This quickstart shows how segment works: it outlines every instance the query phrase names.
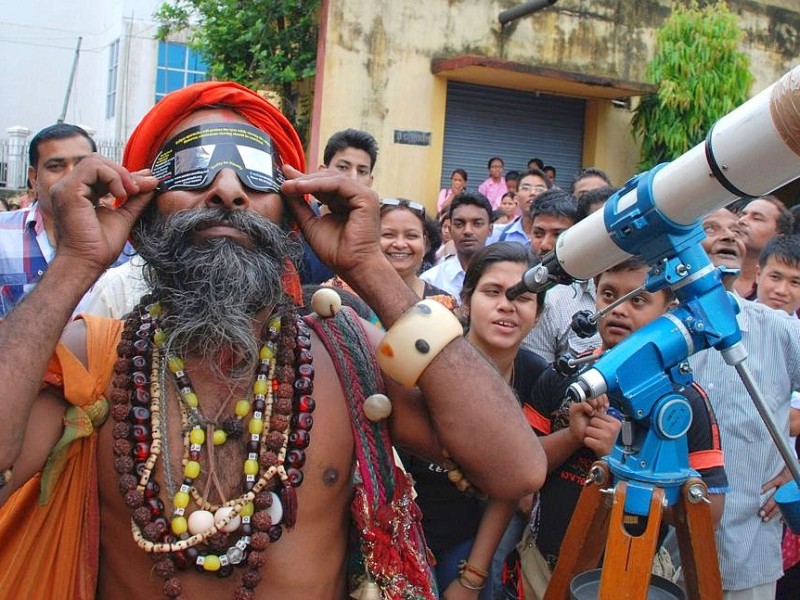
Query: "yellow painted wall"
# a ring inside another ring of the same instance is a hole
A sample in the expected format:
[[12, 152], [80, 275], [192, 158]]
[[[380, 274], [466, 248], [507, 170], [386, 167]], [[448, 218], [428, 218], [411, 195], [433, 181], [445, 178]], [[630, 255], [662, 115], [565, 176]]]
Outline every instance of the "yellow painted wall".
[[[375, 174], [375, 187], [379, 194], [408, 197], [433, 205], [438, 188], [442, 160], [446, 89], [446, 79], [431, 73], [431, 60], [468, 54], [644, 84], [646, 64], [653, 52], [654, 30], [669, 14], [672, 0], [638, 0], [624, 3], [616, 0], [559, 0], [556, 5], [500, 28], [498, 13], [518, 3], [514, 0], [327, 0], [322, 7], [327, 11], [321, 76], [315, 92], [322, 97], [314, 128], [318, 156], [310, 156], [313, 165], [319, 163], [325, 142], [332, 133], [350, 126], [370, 131], [379, 142], [379, 156]], [[731, 0], [730, 7], [739, 14], [746, 39], [742, 48], [750, 57], [755, 81], [752, 94], [767, 86], [794, 65], [800, 55], [800, 9], [795, 0], [754, 1]], [[629, 133], [630, 110], [615, 108], [608, 99], [588, 99], [583, 164], [603, 168], [618, 184], [636, 172], [639, 149]], [[399, 129], [431, 132], [431, 146], [395, 145], [392, 132]], [[493, 84], [512, 87], [513, 73], [498, 71], [491, 74]]]

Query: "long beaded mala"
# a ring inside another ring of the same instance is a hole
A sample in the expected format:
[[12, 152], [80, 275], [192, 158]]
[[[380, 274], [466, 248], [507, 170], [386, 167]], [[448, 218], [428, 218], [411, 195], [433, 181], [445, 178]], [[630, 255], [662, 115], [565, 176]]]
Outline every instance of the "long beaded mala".
[[[259, 568], [266, 563], [265, 548], [280, 538], [284, 527], [291, 528], [297, 517], [296, 487], [303, 483], [302, 469], [313, 423], [313, 373], [309, 327], [292, 311], [270, 321], [266, 342], [262, 348], [252, 390], [252, 400], [241, 400], [234, 405], [234, 415], [220, 426], [205, 419], [200, 411], [200, 402], [178, 356], [162, 356], [165, 336], [157, 324], [162, 308], [148, 298], [126, 319], [114, 372], [112, 406], [115, 468], [119, 476], [119, 489], [132, 513], [131, 527], [135, 543], [153, 556], [155, 572], [166, 580], [162, 591], [170, 598], [182, 597], [183, 586], [176, 572], [195, 566], [199, 571], [223, 577], [231, 576], [235, 566], [243, 567], [242, 584], [234, 593], [235, 600], [251, 600], [261, 577]], [[241, 437], [245, 431], [246, 456], [243, 467], [243, 494], [218, 506], [208, 502], [193, 484], [200, 474], [203, 451]], [[161, 461], [168, 492], [172, 497], [172, 512], [169, 520], [165, 515], [166, 506], [159, 496], [160, 487], [151, 476], [161, 454], [167, 454], [166, 407], [163, 385], [165, 369], [171, 373], [179, 391], [184, 442], [181, 483], [176, 491], [166, 458]], [[192, 499], [198, 507], [186, 516]]]

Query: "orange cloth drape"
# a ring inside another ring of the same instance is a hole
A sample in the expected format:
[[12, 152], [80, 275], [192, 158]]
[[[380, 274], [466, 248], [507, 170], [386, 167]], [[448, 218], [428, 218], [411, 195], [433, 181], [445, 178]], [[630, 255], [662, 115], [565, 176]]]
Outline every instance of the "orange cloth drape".
[[89, 600], [94, 598], [98, 566], [99, 522], [96, 465], [96, 428], [108, 415], [108, 405], [103, 395], [117, 357], [116, 348], [122, 328], [122, 322], [85, 315], [87, 334], [88, 369], [63, 346], [59, 345], [48, 369], [47, 381], [62, 388], [71, 405], [65, 418], [64, 446], [50, 457], [43, 473], [30, 480], [13, 495], [0, 510], [0, 594], [3, 598], [22, 598], [56, 600]]

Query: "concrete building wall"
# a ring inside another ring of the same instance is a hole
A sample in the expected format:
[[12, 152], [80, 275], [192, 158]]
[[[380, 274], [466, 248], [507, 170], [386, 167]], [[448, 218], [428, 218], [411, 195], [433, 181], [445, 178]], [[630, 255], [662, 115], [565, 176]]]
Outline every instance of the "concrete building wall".
[[[646, 88], [645, 68], [654, 51], [655, 30], [667, 18], [674, 3], [670, 0], [560, 0], [553, 6], [501, 27], [497, 15], [518, 3], [511, 0], [428, 0], [423, 3], [412, 0], [330, 0], [323, 2], [317, 84], [310, 153], [311, 165], [319, 162], [325, 141], [333, 132], [349, 126], [373, 132], [381, 146], [374, 182], [379, 193], [419, 199], [431, 205], [438, 189], [443, 147], [447, 79], [587, 98], [583, 163], [605, 169], [618, 184], [637, 171], [638, 147], [629, 132], [630, 110], [611, 102], [616, 97], [636, 96]], [[730, 0], [730, 9], [739, 15], [745, 36], [741, 49], [749, 55], [755, 80], [751, 94], [758, 92], [791, 68], [800, 56], [800, 7], [795, 0], [750, 1]], [[395, 129], [431, 132], [430, 146], [413, 146], [394, 143]], [[435, 73], [437, 62], [460, 57], [483, 57], [485, 65], [448, 64], [448, 68]]]

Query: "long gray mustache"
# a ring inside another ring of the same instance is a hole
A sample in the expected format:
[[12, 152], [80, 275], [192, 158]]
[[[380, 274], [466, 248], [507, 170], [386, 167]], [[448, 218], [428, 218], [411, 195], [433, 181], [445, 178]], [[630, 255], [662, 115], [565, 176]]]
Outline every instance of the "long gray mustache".
[[[137, 236], [137, 249], [148, 264], [147, 278], [155, 295], [164, 304], [166, 311], [163, 324], [168, 336], [167, 350], [180, 355], [199, 355], [218, 365], [220, 356], [236, 356], [237, 376], [246, 373], [257, 362], [260, 332], [253, 331], [253, 319], [261, 309], [287, 302], [280, 281], [286, 261], [296, 259], [302, 251], [300, 244], [282, 227], [250, 211], [230, 211], [214, 209], [191, 209], [161, 218], [157, 215], [143, 224]], [[197, 240], [196, 233], [201, 226], [218, 223], [235, 228], [247, 235], [253, 242], [252, 248], [225, 237]]]

